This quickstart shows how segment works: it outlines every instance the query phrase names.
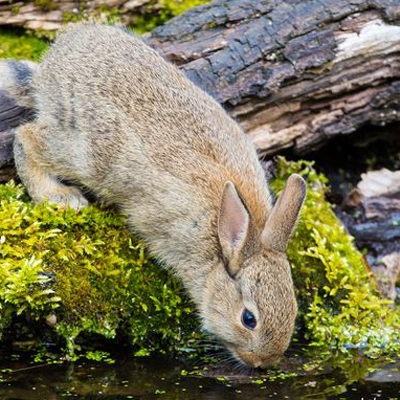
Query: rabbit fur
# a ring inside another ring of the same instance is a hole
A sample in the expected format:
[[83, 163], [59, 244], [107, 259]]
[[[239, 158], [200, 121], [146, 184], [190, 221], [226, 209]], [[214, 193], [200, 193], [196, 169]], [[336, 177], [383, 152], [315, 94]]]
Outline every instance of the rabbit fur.
[[[68, 28], [60, 34], [39, 64], [9, 60], [0, 62], [1, 90], [6, 90], [22, 105], [35, 107], [36, 119], [17, 128], [14, 150], [17, 170], [34, 202], [48, 201], [79, 208], [88, 203], [78, 186], [87, 188], [100, 199], [117, 206], [127, 219], [133, 230], [139, 233], [151, 251], [181, 278], [199, 312], [204, 329], [216, 335], [238, 361], [253, 367], [265, 367], [276, 361], [287, 348], [293, 331], [297, 309], [290, 268], [285, 251], [305, 196], [305, 183], [301, 177], [292, 175], [276, 204], [272, 205], [270, 192], [254, 146], [238, 125], [215, 100], [195, 85], [177, 68], [165, 60], [136, 36], [119, 27], [84, 23]], [[256, 327], [248, 328], [243, 321], [243, 311], [250, 310], [256, 321]], [[74, 181], [77, 186], [66, 186], [63, 181]]]

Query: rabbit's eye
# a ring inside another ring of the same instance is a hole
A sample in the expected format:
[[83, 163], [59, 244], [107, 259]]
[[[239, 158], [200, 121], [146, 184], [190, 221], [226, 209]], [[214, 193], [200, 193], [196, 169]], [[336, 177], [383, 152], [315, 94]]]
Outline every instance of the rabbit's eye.
[[256, 327], [257, 323], [255, 316], [249, 310], [245, 309], [242, 314], [242, 322], [245, 327], [252, 330]]

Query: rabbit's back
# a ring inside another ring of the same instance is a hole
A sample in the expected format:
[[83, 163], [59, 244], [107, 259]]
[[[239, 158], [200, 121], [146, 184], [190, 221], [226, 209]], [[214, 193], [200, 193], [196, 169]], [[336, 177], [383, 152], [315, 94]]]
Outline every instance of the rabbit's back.
[[215, 254], [217, 243], [215, 223], [224, 184], [228, 179], [234, 183], [258, 226], [263, 227], [270, 207], [269, 192], [253, 145], [217, 102], [193, 84], [176, 68], [167, 62], [135, 36], [115, 27], [84, 24], [61, 34], [43, 60], [33, 80], [38, 106], [38, 116], [49, 128], [52, 133], [44, 138], [44, 153], [60, 176], [75, 180], [120, 206], [129, 216], [130, 222], [162, 256], [166, 249], [175, 248], [175, 260], [166, 260], [176, 264], [184, 260], [186, 252], [194, 251], [200, 237], [206, 253]]

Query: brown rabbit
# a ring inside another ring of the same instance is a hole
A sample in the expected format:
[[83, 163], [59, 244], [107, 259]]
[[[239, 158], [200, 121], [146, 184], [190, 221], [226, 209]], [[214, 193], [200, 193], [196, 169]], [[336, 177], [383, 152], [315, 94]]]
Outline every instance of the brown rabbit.
[[89, 24], [79, 24], [60, 34], [40, 65], [6, 60], [0, 64], [1, 89], [7, 90], [23, 105], [35, 104], [37, 114], [34, 122], [25, 124], [17, 130], [14, 149], [17, 169], [31, 196], [37, 202], [45, 200], [78, 208], [88, 203], [78, 188], [64, 185], [60, 180], [68, 180], [90, 189], [101, 199], [118, 206], [127, 217], [130, 225], [147, 242], [149, 249], [180, 277], [199, 311], [204, 328], [221, 340], [237, 359], [252, 367], [264, 367], [276, 361], [288, 346], [293, 330], [297, 309], [290, 269], [285, 251], [307, 191], [303, 179], [295, 174], [290, 177], [283, 192], [273, 207], [265, 178], [254, 147], [235, 121], [231, 119], [218, 103], [188, 80], [178, 69], [166, 61], [134, 35], [118, 27]]

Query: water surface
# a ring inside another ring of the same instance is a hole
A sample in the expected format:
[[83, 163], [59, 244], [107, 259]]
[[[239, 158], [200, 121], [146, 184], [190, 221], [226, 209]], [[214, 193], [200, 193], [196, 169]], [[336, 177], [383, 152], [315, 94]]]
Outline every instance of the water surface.
[[76, 398], [88, 400], [153, 399], [205, 399], [209, 400], [270, 399], [387, 399], [400, 399], [400, 358], [389, 362], [376, 362], [360, 356], [346, 367], [336, 362], [313, 368], [311, 360], [296, 353], [286, 357], [277, 370], [273, 370], [263, 373], [255, 371], [250, 375], [246, 372], [237, 372], [224, 368], [201, 371], [206, 376], [197, 376], [198, 367], [192, 362], [180, 362], [161, 357], [135, 358], [131, 356], [120, 357], [112, 364], [86, 360], [70, 363], [51, 365], [32, 363], [31, 358], [25, 355], [17, 354], [3, 356], [0, 362], [0, 400], [52, 400], [70, 398]]

